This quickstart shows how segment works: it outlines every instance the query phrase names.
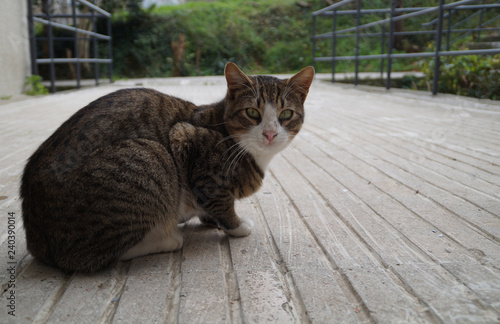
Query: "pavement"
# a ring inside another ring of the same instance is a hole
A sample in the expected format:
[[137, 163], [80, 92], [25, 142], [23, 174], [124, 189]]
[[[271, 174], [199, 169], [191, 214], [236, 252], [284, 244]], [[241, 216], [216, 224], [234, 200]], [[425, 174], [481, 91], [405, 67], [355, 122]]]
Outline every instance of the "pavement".
[[120, 263], [96, 275], [65, 274], [39, 262], [27, 253], [18, 194], [20, 177], [27, 157], [68, 117], [92, 100], [117, 89], [141, 86], [148, 87], [201, 104], [219, 101], [225, 94], [224, 77], [199, 77], [195, 78], [143, 79], [119, 81], [112, 84], [4, 103], [0, 107], [0, 323], [496, 323], [500, 322], [500, 106], [498, 102], [422, 92], [334, 84], [318, 79], [313, 83], [306, 105], [306, 122], [291, 146], [272, 161], [261, 190], [251, 197], [237, 203], [237, 213], [254, 221], [255, 226], [249, 236], [241, 238], [228, 237], [220, 230], [205, 227], [195, 220], [181, 226], [185, 244], [181, 251], [147, 256]]

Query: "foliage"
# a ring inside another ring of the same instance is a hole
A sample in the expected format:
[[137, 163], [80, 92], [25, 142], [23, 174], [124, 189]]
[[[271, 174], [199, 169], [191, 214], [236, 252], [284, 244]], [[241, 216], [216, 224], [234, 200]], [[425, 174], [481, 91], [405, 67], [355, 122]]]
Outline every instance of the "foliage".
[[251, 2], [245, 1], [190, 2], [183, 5], [153, 8], [138, 15], [119, 14], [115, 16], [113, 23], [113, 39], [115, 71], [118, 75], [129, 77], [155, 77], [172, 75], [173, 56], [172, 43], [179, 40], [180, 34], [186, 38], [184, 55], [181, 65], [181, 75], [200, 75], [221, 74], [227, 61], [234, 61], [246, 70], [256, 73], [262, 71], [274, 73], [293, 71], [311, 63], [310, 46], [310, 11], [296, 6], [295, 1], [289, 0], [272, 1], [264, 0]]
[[42, 85], [42, 77], [38, 75], [32, 75], [26, 78], [25, 86], [27, 90], [26, 89], [26, 94], [29, 95], [35, 96], [36, 95], [44, 95], [49, 93], [48, 89]]
[[90, 2], [92, 2], [108, 12], [113, 13], [119, 10], [125, 11], [132, 14], [137, 14], [141, 12], [141, 6], [143, 0], [100, 0], [94, 0]]
[[5, 96], [1, 96], [0, 99], [3, 100], [8, 100], [12, 98], [12, 95], [3, 95]]
[[[500, 99], [500, 55], [492, 56], [487, 56], [471, 55], [469, 56], [450, 56], [441, 58], [438, 91], [442, 93], [449, 93], [479, 98]], [[426, 74], [425, 82], [429, 89], [434, 75], [435, 59], [430, 60], [421, 61], [421, 70]]]
[[[312, 44], [311, 40], [312, 22], [311, 13], [322, 8], [332, 1], [262, 0], [251, 0], [188, 1], [182, 5], [142, 8], [142, 0], [89, 0], [112, 13], [114, 77], [123, 78], [164, 77], [176, 75], [207, 75], [222, 74], [226, 61], [233, 61], [250, 73], [290, 73], [312, 63]], [[446, 58], [441, 69], [445, 74], [441, 79], [440, 91], [460, 91], [487, 97], [495, 96], [492, 89], [497, 89], [498, 77], [496, 73], [487, 74], [487, 65], [494, 62], [470, 62], [465, 58], [456, 58], [463, 63], [447, 62], [455, 58]], [[433, 51], [435, 25], [421, 26], [437, 17], [437, 12], [405, 19], [399, 28], [404, 31], [427, 29], [432, 33], [402, 36], [396, 53]], [[377, 25], [362, 30], [360, 34], [359, 55], [388, 53], [388, 26]], [[422, 61], [418, 58], [392, 59], [392, 71], [427, 70], [427, 83], [406, 76], [401, 86], [414, 89], [418, 86], [427, 86], [432, 78], [432, 61]], [[353, 32], [351, 37], [338, 37], [336, 41], [336, 54], [340, 56], [355, 56], [356, 44]], [[359, 70], [365, 72], [378, 72], [387, 68], [387, 59], [373, 59], [359, 61]], [[332, 55], [332, 38], [316, 40], [316, 57]], [[332, 17], [317, 17], [315, 26], [317, 34], [332, 32]], [[355, 20], [354, 15], [338, 15], [337, 20], [337, 30], [352, 27]], [[353, 72], [355, 67], [354, 60], [342, 60], [335, 63], [336, 72]], [[477, 37], [477, 32], [453, 42], [451, 50], [462, 49]], [[390, 0], [374, 0], [369, 2], [363, 2], [363, 8], [380, 9], [390, 7]], [[55, 47], [56, 56], [65, 57], [67, 49], [73, 50], [72, 42], [58, 41]], [[362, 14], [361, 25], [387, 18], [387, 13]], [[470, 10], [452, 11], [452, 25], [471, 15]], [[435, 6], [437, 2], [430, 0], [418, 0], [404, 7], [420, 7]], [[331, 62], [316, 62], [317, 72], [330, 72], [332, 68]], [[71, 78], [69, 68], [56, 68], [56, 77]], [[465, 28], [477, 26], [479, 15], [459, 26]], [[106, 42], [99, 42], [99, 56], [106, 56], [108, 50]], [[105, 20], [98, 20], [98, 31], [105, 33], [106, 27]], [[357, 2], [351, 2], [341, 8], [354, 11]], [[58, 37], [71, 36], [71, 32], [55, 30]], [[478, 67], [472, 72], [463, 68], [459, 69], [460, 64], [467, 66], [472, 65]], [[493, 11], [484, 13], [483, 21], [492, 20]], [[48, 75], [48, 65], [40, 67], [40, 75]], [[44, 42], [38, 42], [39, 53], [48, 48]], [[373, 36], [382, 31], [386, 34], [384, 40]], [[92, 71], [83, 69], [83, 77], [91, 77]], [[492, 82], [493, 87], [486, 87], [484, 82]], [[39, 29], [36, 34], [43, 35], [43, 29]], [[41, 3], [47, 0], [35, 0]], [[485, 0], [486, 4], [494, 0]]]

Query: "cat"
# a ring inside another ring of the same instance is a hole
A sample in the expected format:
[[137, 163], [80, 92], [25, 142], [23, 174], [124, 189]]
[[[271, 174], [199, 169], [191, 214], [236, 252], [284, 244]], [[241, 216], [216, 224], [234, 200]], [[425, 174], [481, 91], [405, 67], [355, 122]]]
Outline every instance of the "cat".
[[59, 127], [29, 158], [22, 177], [21, 190], [23, 218], [28, 250], [37, 259], [68, 272], [95, 273], [120, 260], [127, 260], [144, 255], [177, 250], [182, 247], [183, 239], [177, 225], [197, 215], [204, 224], [222, 228], [228, 235], [245, 236], [251, 233], [252, 221], [236, 216], [234, 205], [235, 200], [250, 196], [261, 187], [265, 172], [272, 157], [287, 146], [299, 131], [304, 121], [304, 103], [314, 76], [314, 68], [307, 67], [288, 79], [282, 80], [269, 76], [247, 76], [231, 61], [225, 68], [227, 91], [225, 98], [218, 103], [201, 106], [146, 88], [123, 89], [99, 98], [77, 112]]

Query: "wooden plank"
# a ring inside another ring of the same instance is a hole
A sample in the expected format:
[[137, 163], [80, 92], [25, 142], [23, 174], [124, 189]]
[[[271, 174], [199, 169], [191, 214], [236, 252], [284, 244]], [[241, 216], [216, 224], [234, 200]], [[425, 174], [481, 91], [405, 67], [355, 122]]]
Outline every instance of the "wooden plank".
[[16, 313], [15, 321], [11, 321], [12, 317], [5, 314], [6, 307], [2, 307], [0, 311], [0, 319], [6, 319], [12, 323], [21, 323], [46, 322], [52, 311], [61, 298], [64, 293], [66, 288], [71, 280], [71, 276], [66, 275], [52, 268], [30, 258], [25, 267], [23, 272], [20, 268], [16, 280]]
[[[441, 101], [433, 98], [426, 103], [424, 95], [411, 101], [397, 96], [387, 96], [383, 94], [370, 94], [352, 89], [339, 93], [331, 90], [326, 84], [315, 84], [315, 88], [320, 88], [322, 100], [315, 104], [308, 99], [311, 108], [315, 110], [315, 114], [320, 115], [327, 114], [334, 121], [329, 125], [337, 127], [342, 124], [335, 122], [335, 116], [346, 116], [352, 120], [346, 123], [351, 126], [353, 120], [362, 120], [364, 125], [372, 123], [382, 125], [385, 129], [395, 131], [412, 137], [416, 136], [428, 145], [434, 144], [440, 150], [446, 149], [453, 158], [467, 158], [471, 164], [480, 166], [488, 170], [492, 168], [496, 174], [500, 174], [500, 165], [497, 157], [468, 149], [462, 138], [457, 142], [455, 132], [451, 132], [446, 137], [446, 141], [441, 143], [435, 143], [435, 136], [441, 137], [440, 132], [435, 132], [437, 128], [446, 130], [463, 128], [456, 120], [465, 120], [459, 115], [463, 109], [471, 114], [471, 110], [457, 104], [453, 105], [449, 104], [447, 100]], [[479, 131], [497, 128], [499, 115], [497, 106], [494, 111], [481, 110], [487, 105], [478, 103], [478, 112], [474, 112], [472, 116], [466, 119], [477, 119], [481, 122]], [[334, 103], [335, 113], [333, 114], [324, 109], [315, 109], [322, 106], [325, 102]], [[364, 131], [363, 127], [350, 127], [354, 129]]]
[[[496, 221], [498, 218], [490, 212], [481, 208], [467, 200], [454, 194], [454, 193], [438, 187], [434, 184], [425, 180], [412, 172], [412, 168], [407, 165], [412, 162], [393, 155], [392, 153], [377, 146], [373, 146], [363, 142], [363, 144], [357, 144], [357, 146], [362, 146], [362, 148], [357, 150], [355, 155], [362, 160], [370, 161], [371, 165], [393, 178], [432, 200], [433, 200], [452, 211], [470, 223], [475, 225], [493, 237], [500, 238], [500, 223]], [[342, 147], [347, 153], [352, 151], [352, 143], [343, 142]], [[485, 208], [490, 205], [484, 200]]]
[[[441, 174], [447, 176], [448, 178], [487, 193], [494, 197], [498, 197], [500, 178], [500, 167], [498, 170], [498, 175], [490, 172], [486, 172], [474, 166], [458, 162], [453, 157], [443, 156], [441, 152], [437, 153], [430, 150], [437, 144], [424, 142], [427, 136], [422, 137], [416, 136], [404, 136], [404, 133], [394, 132], [391, 128], [391, 124], [387, 125], [369, 120], [360, 120], [351, 116], [342, 116], [335, 115], [336, 126], [333, 130], [330, 123], [334, 121], [328, 116], [324, 116], [326, 119], [323, 128], [327, 129], [337, 136], [343, 138], [355, 136], [361, 138], [365, 141], [382, 147], [403, 158], [420, 156], [422, 160], [421, 166], [429, 170], [438, 168]], [[353, 132], [353, 127], [346, 128], [345, 125], [352, 125], [353, 123], [363, 130], [363, 132]], [[438, 138], [434, 141], [438, 143], [446, 140]], [[432, 134], [428, 134], [433, 141], [435, 136]]]
[[475, 323], [494, 323], [498, 322], [498, 313], [488, 307], [484, 307], [480, 298], [455, 278], [446, 272], [440, 271], [439, 267], [425, 264], [417, 264], [413, 265], [402, 265], [397, 269], [403, 281], [407, 284], [428, 304], [431, 311], [436, 314], [446, 323], [456, 323], [460, 322]]
[[66, 288], [61, 298], [54, 307], [48, 318], [48, 322], [71, 322], [90, 323], [107, 322], [110, 316], [116, 308], [118, 299], [124, 287], [129, 266], [129, 263], [120, 262], [114, 267], [109, 268], [93, 276], [78, 274], [73, 275], [72, 280]]
[[[17, 277], [22, 273], [23, 269], [27, 264], [26, 260], [28, 254], [26, 245], [24, 228], [22, 226], [22, 222], [20, 221], [21, 213], [17, 211], [19, 209], [10, 207], [4, 210], [16, 211], [15, 217], [15, 232], [14, 239], [15, 243], [13, 246], [9, 240], [7, 230], [8, 226], [7, 225], [2, 229], [3, 234], [1, 238], [0, 253], [0, 263], [4, 269], [8, 269], [14, 265], [16, 269], [15, 273]], [[6, 271], [0, 271], [0, 296], [4, 293], [6, 288], [8, 287], [8, 283], [11, 279], [10, 272], [5, 270]], [[5, 217], [0, 217], [1, 224], [8, 224], [7, 216], [7, 212], [5, 212]], [[14, 205], [18, 205], [17, 201]], [[13, 253], [9, 253], [10, 250]], [[15, 261], [15, 264], [11, 263]]]
[[[257, 202], [260, 206], [261, 218], [267, 227], [279, 254], [281, 271], [285, 276], [290, 275], [291, 286], [297, 289], [296, 294], [300, 295], [300, 299], [307, 311], [307, 315], [312, 322], [322, 323], [331, 321], [332, 322], [353, 323], [370, 321], [368, 315], [361, 300], [353, 293], [352, 288], [337, 267], [333, 268], [328, 259], [318, 247], [314, 238], [300, 219], [305, 216], [301, 214], [294, 207], [294, 202], [290, 200], [275, 178], [268, 176], [261, 191], [257, 195]], [[294, 181], [294, 186], [301, 186], [308, 185], [300, 181]], [[301, 180], [294, 176], [293, 180]], [[283, 165], [279, 164], [282, 170]]]
[[[337, 205], [345, 206], [350, 198], [345, 195], [343, 199], [336, 195], [336, 186], [328, 176], [315, 166], [308, 162], [304, 162], [304, 158], [293, 158], [293, 165], [297, 166], [304, 178], [314, 184], [314, 190], [307, 190], [308, 185], [296, 185], [296, 179], [298, 171], [290, 167], [292, 163], [277, 157], [273, 163], [281, 167], [272, 169], [280, 183], [301, 211], [308, 228], [316, 238], [317, 242], [325, 251], [345, 278], [347, 284], [352, 287], [354, 293], [361, 298], [371, 317], [380, 322], [391, 322], [395, 320], [404, 318], [411, 322], [424, 322], [429, 319], [426, 309], [417, 303], [414, 296], [407, 293], [406, 289], [390, 271], [386, 271], [387, 264], [381, 264], [382, 258], [370, 251], [374, 248], [366, 244], [366, 238], [358, 232], [353, 230], [353, 224], [343, 220], [348, 215], [338, 214]], [[399, 263], [407, 262], [411, 263], [424, 262], [415, 257], [415, 253], [409, 253], [402, 247], [399, 253], [391, 255]], [[348, 206], [347, 213], [358, 214], [362, 212], [357, 202]], [[329, 199], [325, 201], [318, 193], [320, 192]], [[405, 243], [400, 240], [395, 247], [399, 247]], [[375, 220], [377, 215], [366, 215]], [[384, 235], [389, 236], [391, 232], [384, 231]], [[395, 306], [388, 310], [387, 304]], [[373, 229], [369, 224], [365, 229]], [[294, 173], [294, 177], [289, 176]], [[343, 189], [339, 192], [344, 193]]]
[[[495, 263], [500, 262], [500, 256], [498, 253], [499, 246], [497, 242], [493, 241], [481, 231], [458, 217], [445, 208], [424, 196], [413, 188], [405, 186], [403, 182], [398, 181], [389, 174], [380, 172], [378, 169], [373, 169], [374, 162], [364, 162], [370, 160], [358, 157], [349, 152], [357, 153], [352, 150], [347, 151], [320, 138], [306, 133], [302, 138], [306, 138], [317, 147], [330, 156], [330, 158], [336, 157], [335, 159], [345, 167], [353, 169], [371, 185], [375, 186], [399, 202], [409, 210], [415, 213], [431, 225], [429, 236], [436, 238], [441, 234], [445, 234], [468, 249], [474, 251], [480, 251], [484, 255], [479, 256], [479, 262], [490, 262]], [[435, 247], [440, 246], [439, 240], [430, 242], [426, 238], [425, 240], [417, 240], [422, 243], [430, 243], [430, 246], [423, 248], [440, 254], [433, 256], [441, 261], [449, 260], [449, 253], [445, 253], [446, 249], [436, 251]], [[395, 224], [401, 224], [400, 221], [395, 220]], [[477, 253], [470, 256], [478, 257]], [[455, 229], [460, 226], [459, 232]], [[415, 226], [421, 227], [417, 223]]]
[[[9, 212], [14, 212], [16, 215], [16, 223], [18, 230], [22, 224], [22, 215], [20, 206], [21, 202], [19, 195], [19, 190], [20, 180], [24, 167], [24, 162], [13, 165], [5, 171], [0, 173], [0, 210], [3, 211], [0, 215], [0, 224], [7, 224], [7, 217]], [[5, 238], [5, 234], [7, 230], [7, 226], [2, 226], [0, 229], [0, 245]]]
[[244, 322], [258, 323], [267, 322], [287, 323], [292, 322], [298, 322], [302, 319], [306, 321], [308, 319], [300, 317], [300, 302], [293, 299], [289, 292], [288, 283], [278, 268], [280, 259], [275, 253], [274, 249], [265, 230], [265, 225], [262, 221], [258, 206], [246, 200], [238, 202], [237, 207], [238, 215], [252, 220], [255, 224], [250, 235], [242, 238], [229, 238], [233, 268], [237, 279]]
[[117, 305], [116, 311], [104, 317], [108, 321], [112, 318], [113, 323], [128, 323], [132, 320], [143, 323], [162, 323], [166, 319], [168, 307], [165, 307], [173, 277], [177, 275], [180, 269], [176, 269], [174, 263], [180, 263], [181, 252], [174, 252], [172, 253], [151, 255], [135, 259], [130, 261], [130, 267], [122, 293], [114, 297], [111, 301]]
[[[430, 246], [441, 246], [446, 253], [446, 245], [454, 246], [453, 241], [440, 240], [438, 236], [432, 236], [432, 227], [416, 218], [410, 213], [404, 211], [398, 203], [393, 202], [391, 197], [378, 190], [374, 190], [372, 186], [348, 169], [339, 172], [339, 166], [329, 158], [319, 153], [317, 149], [310, 145], [301, 145], [299, 150], [314, 162], [345, 186], [349, 184], [348, 190], [359, 197], [363, 197], [364, 203], [368, 204], [381, 217], [388, 221], [420, 248], [420, 253], [429, 251]], [[452, 277], [446, 270], [430, 262], [410, 262], [409, 267], [399, 267], [407, 262], [393, 264], [391, 268], [408, 286], [409, 291], [415, 291], [420, 301], [429, 306], [440, 302], [433, 299], [438, 295], [427, 286], [424, 291], [415, 286], [417, 284], [405, 277], [411, 273], [404, 272], [406, 268], [419, 265], [421, 273], [425, 269], [431, 279], [436, 269]], [[364, 226], [360, 228], [368, 234], [372, 241], [369, 245], [380, 255], [384, 252], [388, 254], [400, 255], [401, 251], [395, 246], [402, 246], [397, 242], [391, 242], [390, 237], [372, 229], [368, 230]], [[479, 316], [483, 315], [487, 318], [491, 318], [492, 313], [479, 307], [468, 305], [468, 309], [459, 307], [453, 311], [459, 312], [461, 308], [465, 316]], [[328, 177], [317, 177], [318, 172], [311, 171], [307, 176], [313, 177], [313, 183], [321, 186], [320, 192], [331, 192], [332, 188], [331, 181], [323, 180]], [[457, 300], [456, 305], [465, 305], [464, 292], [451, 288], [447, 298]], [[445, 308], [441, 308], [439, 312], [434, 309], [433, 314], [442, 319], [449, 318]], [[362, 221], [349, 221], [350, 224], [373, 226], [363, 223], [370, 222], [370, 218], [366, 218]], [[432, 280], [440, 281], [440, 285], [446, 286], [449, 278], [439, 277]], [[341, 203], [333, 201], [339, 208], [346, 203]], [[307, 166], [301, 163], [301, 169]], [[479, 299], [473, 292], [469, 293]], [[355, 217], [352, 212], [349, 218]], [[337, 193], [340, 188], [332, 191]], [[300, 140], [295, 144], [301, 144]], [[447, 254], [441, 253], [441, 257]], [[424, 273], [420, 274], [425, 278]], [[462, 252], [467, 255], [467, 251]]]
[[180, 293], [179, 318], [178, 319], [180, 323], [218, 323], [230, 322], [227, 308], [228, 303], [226, 294], [224, 274], [221, 266], [220, 257], [219, 244], [222, 234], [216, 229], [202, 226], [198, 220], [192, 220], [185, 225], [184, 232], [184, 245], [182, 253], [182, 277]]

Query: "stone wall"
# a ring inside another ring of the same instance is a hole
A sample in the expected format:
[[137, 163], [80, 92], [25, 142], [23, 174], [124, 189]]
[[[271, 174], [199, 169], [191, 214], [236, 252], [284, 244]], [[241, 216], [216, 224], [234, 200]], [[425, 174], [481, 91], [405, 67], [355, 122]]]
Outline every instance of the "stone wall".
[[26, 77], [30, 75], [30, 65], [29, 42], [27, 22], [27, 0], [0, 0], [0, 31], [0, 96], [6, 96], [18, 94], [24, 92], [24, 85]]

